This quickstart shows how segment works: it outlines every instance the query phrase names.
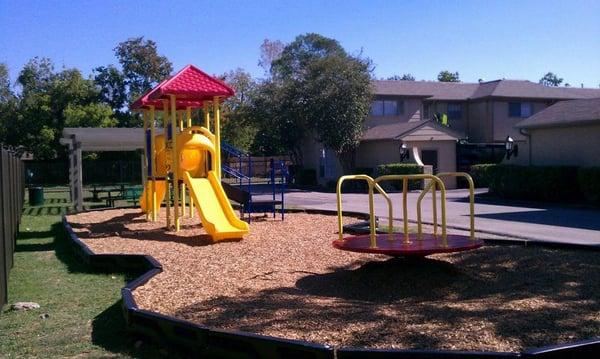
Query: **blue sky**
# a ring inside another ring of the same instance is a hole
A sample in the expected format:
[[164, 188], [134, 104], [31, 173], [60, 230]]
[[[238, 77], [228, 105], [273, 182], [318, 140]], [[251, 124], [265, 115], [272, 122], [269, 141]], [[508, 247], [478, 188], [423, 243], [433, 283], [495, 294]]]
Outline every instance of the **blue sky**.
[[53, 59], [57, 66], [78, 67], [87, 75], [94, 67], [116, 62], [112, 49], [121, 41], [131, 37], [144, 36], [157, 42], [160, 52], [172, 61], [176, 70], [191, 62], [210, 73], [221, 73], [240, 66], [256, 76], [262, 76], [262, 71], [257, 65], [260, 45], [265, 38], [291, 42], [298, 33], [315, 32], [337, 39], [351, 53], [362, 53], [373, 60], [377, 78], [410, 72], [418, 79], [434, 79], [441, 69], [458, 71], [462, 80], [468, 82], [506, 78], [537, 80], [547, 71], [554, 71], [574, 86], [599, 87], [600, 80], [600, 1], [308, 1], [129, 1], [30, 1], [0, 0], [0, 62], [8, 63], [13, 79], [27, 60], [35, 56], [44, 56]]

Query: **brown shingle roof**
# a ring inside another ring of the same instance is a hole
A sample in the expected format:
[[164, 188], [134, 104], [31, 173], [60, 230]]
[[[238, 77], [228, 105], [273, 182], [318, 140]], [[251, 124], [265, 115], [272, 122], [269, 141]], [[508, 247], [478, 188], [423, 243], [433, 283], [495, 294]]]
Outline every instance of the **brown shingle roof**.
[[583, 99], [564, 101], [559, 102], [543, 110], [520, 122], [515, 126], [518, 128], [527, 128], [556, 127], [583, 124], [595, 122], [600, 122], [600, 98], [595, 98], [591, 99]]
[[424, 81], [399, 81], [377, 80], [373, 82], [374, 94], [379, 95], [412, 96], [423, 97], [427, 100], [460, 100], [479, 99], [489, 97], [544, 99], [571, 99], [600, 97], [600, 89], [556, 87], [550, 87], [524, 80], [500, 80], [478, 83], [459, 83]]
[[458, 139], [465, 138], [464, 134], [454, 131], [453, 130], [443, 126], [432, 120], [420, 120], [422, 121], [402, 122], [397, 122], [389, 124], [377, 125], [366, 129], [361, 139], [362, 141], [398, 139], [403, 136], [427, 124], [429, 124], [438, 129]]

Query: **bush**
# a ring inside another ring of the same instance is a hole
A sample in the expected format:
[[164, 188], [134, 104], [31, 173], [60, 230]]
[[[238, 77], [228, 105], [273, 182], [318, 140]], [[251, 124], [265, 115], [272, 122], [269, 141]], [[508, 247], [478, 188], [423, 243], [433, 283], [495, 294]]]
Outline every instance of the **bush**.
[[580, 192], [585, 200], [592, 203], [596, 204], [600, 204], [600, 167], [591, 167], [587, 168], [579, 168], [577, 175], [577, 180]]
[[298, 169], [296, 173], [296, 184], [300, 185], [311, 186], [316, 186], [317, 184], [317, 176], [316, 171], [315, 169], [311, 169], [301, 168], [303, 169]]
[[491, 193], [504, 198], [513, 199], [533, 200], [544, 201], [564, 201], [571, 202], [576, 201], [579, 196], [579, 192], [577, 180], [577, 167], [545, 166], [527, 166], [505, 165], [500, 164], [486, 168], [486, 179], [489, 180], [489, 188]]
[[474, 165], [470, 167], [470, 174], [472, 177], [476, 188], [485, 187], [489, 187], [492, 179], [493, 178], [492, 173], [495, 168], [498, 164], [477, 164], [479, 165]]
[[[392, 164], [379, 165], [375, 172], [375, 176], [377, 177], [385, 175], [393, 175], [416, 174], [423, 174], [423, 168], [416, 164], [394, 163], [390, 163]], [[422, 189], [422, 181], [420, 180], [418, 181], [409, 181], [409, 189]], [[402, 190], [402, 181], [394, 181], [390, 182], [393, 187], [398, 190]]]

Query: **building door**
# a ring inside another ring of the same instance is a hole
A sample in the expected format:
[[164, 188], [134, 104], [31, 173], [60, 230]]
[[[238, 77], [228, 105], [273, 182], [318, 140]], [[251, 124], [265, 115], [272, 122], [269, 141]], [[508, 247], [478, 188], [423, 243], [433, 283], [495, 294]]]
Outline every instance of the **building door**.
[[438, 151], [436, 150], [422, 150], [421, 153], [421, 159], [424, 165], [430, 165], [432, 166], [433, 174], [439, 173], [438, 172]]

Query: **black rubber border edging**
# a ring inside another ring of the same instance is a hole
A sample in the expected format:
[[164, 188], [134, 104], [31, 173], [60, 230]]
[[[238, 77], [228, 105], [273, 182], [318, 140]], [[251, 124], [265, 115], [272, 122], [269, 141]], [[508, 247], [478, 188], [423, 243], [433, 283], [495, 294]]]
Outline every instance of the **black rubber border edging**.
[[[484, 359], [497, 358], [538, 358], [543, 359], [566, 358], [600, 358], [600, 337], [577, 342], [531, 349], [521, 353], [505, 352], [488, 352], [380, 349], [358, 348], [335, 348], [320, 344], [261, 335], [247, 332], [222, 330], [211, 328], [169, 316], [139, 308], [131, 292], [148, 281], [163, 270], [162, 265], [150, 255], [114, 254], [95, 254], [75, 234], [65, 215], [62, 221], [77, 255], [88, 265], [94, 269], [104, 271], [128, 270], [145, 271], [142, 275], [126, 284], [121, 290], [124, 316], [128, 327], [133, 332], [147, 336], [166, 346], [176, 348], [197, 356], [223, 358], [243, 358], [254, 359], [262, 358], [301, 359], [387, 359], [391, 358], [406, 359], [438, 359], [480, 358]], [[296, 212], [331, 214], [330, 211], [297, 210]], [[502, 241], [497, 244], [520, 244], [527, 245], [527, 242]], [[580, 246], [571, 246], [562, 243], [559, 248], [583, 249]], [[541, 246], [549, 243], [537, 242]], [[354, 213], [358, 216], [365, 216], [361, 213]]]

